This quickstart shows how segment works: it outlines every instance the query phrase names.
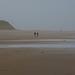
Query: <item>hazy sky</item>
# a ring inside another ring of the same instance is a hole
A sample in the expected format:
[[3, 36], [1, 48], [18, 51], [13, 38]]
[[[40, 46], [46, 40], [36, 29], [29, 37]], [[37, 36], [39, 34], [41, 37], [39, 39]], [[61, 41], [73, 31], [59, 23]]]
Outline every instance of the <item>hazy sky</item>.
[[1, 20], [5, 20], [9, 22], [18, 29], [29, 30], [37, 29], [38, 30], [61, 30], [59, 29], [68, 30], [75, 30], [75, 0], [0, 0], [0, 18]]

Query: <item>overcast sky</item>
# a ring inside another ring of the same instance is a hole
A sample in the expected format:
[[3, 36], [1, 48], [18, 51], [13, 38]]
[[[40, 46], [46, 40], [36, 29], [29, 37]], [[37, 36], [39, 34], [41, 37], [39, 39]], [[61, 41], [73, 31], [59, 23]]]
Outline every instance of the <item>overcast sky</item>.
[[27, 30], [34, 30], [32, 29], [37, 30], [35, 29], [40, 30], [61, 30], [59, 29], [68, 30], [75, 30], [75, 0], [0, 0], [0, 20], [5, 20], [9, 22], [11, 24], [18, 29]]

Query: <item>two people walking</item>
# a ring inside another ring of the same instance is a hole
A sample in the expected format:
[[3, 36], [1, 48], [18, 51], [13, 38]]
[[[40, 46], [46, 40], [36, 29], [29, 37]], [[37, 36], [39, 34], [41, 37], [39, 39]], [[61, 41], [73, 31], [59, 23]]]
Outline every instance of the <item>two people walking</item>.
[[34, 32], [34, 36], [37, 37], [39, 36], [39, 33], [38, 32]]

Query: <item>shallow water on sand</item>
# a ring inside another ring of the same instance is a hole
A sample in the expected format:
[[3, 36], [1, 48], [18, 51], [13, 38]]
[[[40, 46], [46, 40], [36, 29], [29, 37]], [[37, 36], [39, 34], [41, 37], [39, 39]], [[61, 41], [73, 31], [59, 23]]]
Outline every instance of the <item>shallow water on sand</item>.
[[75, 43], [71, 44], [18, 44], [6, 45], [0, 45], [0, 48], [75, 48]]
[[[62, 43], [64, 44], [13, 44], [9, 45], [11, 44], [5, 45], [0, 45], [0, 48], [75, 48], [75, 43], [65, 43], [67, 44]], [[32, 40], [0, 40], [0, 42], [13, 42], [17, 41], [15, 42], [20, 41], [31, 41], [29, 42], [34, 41], [57, 41], [55, 42], [60, 41], [75, 41], [75, 39], [34, 39]]]

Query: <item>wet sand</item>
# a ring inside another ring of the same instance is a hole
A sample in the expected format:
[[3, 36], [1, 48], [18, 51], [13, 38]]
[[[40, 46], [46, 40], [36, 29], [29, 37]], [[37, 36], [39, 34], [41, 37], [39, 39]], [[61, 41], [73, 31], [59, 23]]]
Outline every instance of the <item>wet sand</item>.
[[61, 48], [59, 49], [55, 49], [51, 48], [53, 49], [45, 48], [17, 48], [11, 49], [11, 48], [9, 49], [0, 49], [0, 75], [75, 75], [75, 53], [73, 52], [69, 52], [70, 50], [74, 51], [72, 50], [75, 50], [75, 49], [66, 49], [68, 48], [64, 49], [66, 48], [62, 49]]
[[[0, 75], [75, 75], [75, 48], [0, 48]], [[36, 39], [33, 35], [33, 31], [15, 31], [9, 30], [11, 31], [7, 30], [1, 30], [0, 33], [0, 40], [19, 40], [17, 39], [21, 40], [32, 39]], [[69, 36], [70, 35], [74, 35], [75, 33], [75, 32], [60, 32], [50, 31], [52, 32], [46, 31], [40, 31], [40, 37], [39, 35], [38, 39], [48, 39], [52, 38], [53, 40], [53, 38], [55, 39], [59, 39], [63, 38], [62, 39], [64, 38], [59, 36], [65, 36], [65, 35]], [[20, 44], [21, 43], [27, 43], [25, 42], [16, 42]], [[32, 42], [27, 42], [28, 44]], [[65, 39], [68, 39], [66, 36]], [[38, 42], [38, 43], [42, 43], [41, 42]], [[8, 42], [5, 43], [8, 44]], [[44, 43], [46, 42], [42, 42], [43, 43]], [[34, 43], [33, 41], [32, 43]], [[56, 43], [55, 41], [54, 43]]]

